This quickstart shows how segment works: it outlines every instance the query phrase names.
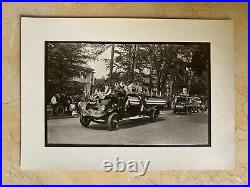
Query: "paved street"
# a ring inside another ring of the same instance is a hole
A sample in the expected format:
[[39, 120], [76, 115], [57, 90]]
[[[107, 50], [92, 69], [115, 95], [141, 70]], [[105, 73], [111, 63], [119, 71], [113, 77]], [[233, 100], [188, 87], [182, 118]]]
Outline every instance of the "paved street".
[[152, 123], [147, 118], [126, 120], [121, 122], [118, 130], [108, 132], [106, 124], [98, 124], [92, 122], [88, 129], [80, 125], [79, 118], [55, 119], [48, 120], [48, 143], [59, 144], [124, 144], [128, 145], [141, 144], [162, 144], [175, 145], [182, 144], [180, 145], [189, 144], [208, 144], [208, 113], [195, 113], [191, 115], [175, 114], [171, 111], [163, 111], [158, 122]]

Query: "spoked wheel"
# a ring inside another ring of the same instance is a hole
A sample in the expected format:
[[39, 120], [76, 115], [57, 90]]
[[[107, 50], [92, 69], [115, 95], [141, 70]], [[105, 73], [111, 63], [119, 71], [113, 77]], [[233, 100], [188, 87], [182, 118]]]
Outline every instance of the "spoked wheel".
[[63, 115], [65, 111], [63, 105], [62, 107], [61, 105], [57, 107], [56, 112], [59, 116]]
[[160, 113], [158, 109], [154, 109], [151, 111], [150, 118], [152, 122], [156, 122], [157, 121], [159, 117], [159, 113]]
[[111, 113], [111, 114], [108, 118], [107, 122], [109, 127], [109, 130], [113, 130], [117, 128], [118, 128], [118, 120], [119, 122], [118, 118], [118, 114], [116, 113]]
[[82, 115], [80, 117], [80, 122], [82, 126], [87, 127], [88, 127], [91, 121], [89, 118], [85, 117]]

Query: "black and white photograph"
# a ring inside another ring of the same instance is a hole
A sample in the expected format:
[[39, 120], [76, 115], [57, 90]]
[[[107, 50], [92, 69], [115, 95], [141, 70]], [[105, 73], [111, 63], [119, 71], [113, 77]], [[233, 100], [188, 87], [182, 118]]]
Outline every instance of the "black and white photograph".
[[46, 146], [211, 146], [210, 117], [210, 42], [204, 42], [121, 42], [93, 42], [71, 41], [45, 41], [45, 48], [45, 142]]

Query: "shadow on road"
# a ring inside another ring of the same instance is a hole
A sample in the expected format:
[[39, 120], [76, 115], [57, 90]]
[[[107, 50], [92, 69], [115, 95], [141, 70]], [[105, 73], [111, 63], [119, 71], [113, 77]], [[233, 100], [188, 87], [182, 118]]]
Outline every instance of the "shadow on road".
[[[122, 129], [131, 128], [139, 126], [147, 125], [152, 123], [149, 118], [142, 118], [138, 119], [132, 119], [121, 121], [119, 123], [119, 128], [116, 130]], [[90, 129], [97, 130], [108, 130], [108, 125], [105, 123], [99, 123], [94, 124], [90, 124], [88, 128]], [[163, 121], [165, 119], [163, 118], [159, 118], [158, 121], [159, 123], [159, 121]], [[154, 122], [154, 123], [158, 123], [156, 122]]]

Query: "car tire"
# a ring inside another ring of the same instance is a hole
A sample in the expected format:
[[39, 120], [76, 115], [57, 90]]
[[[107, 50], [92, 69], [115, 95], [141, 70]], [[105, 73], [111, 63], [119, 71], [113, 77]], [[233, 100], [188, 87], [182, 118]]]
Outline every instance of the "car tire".
[[63, 106], [61, 105], [57, 107], [56, 110], [56, 114], [60, 116], [62, 116], [65, 112], [65, 110]]
[[110, 114], [107, 121], [110, 132], [111, 131], [117, 128], [118, 128], [118, 123], [119, 119], [118, 118], [118, 114], [114, 112]]
[[84, 116], [82, 114], [80, 117], [80, 122], [82, 126], [87, 127], [88, 127], [91, 121], [90, 119], [82, 117]]
[[158, 120], [159, 114], [159, 110], [157, 109], [153, 109], [150, 114], [150, 118], [151, 122], [156, 122]]

